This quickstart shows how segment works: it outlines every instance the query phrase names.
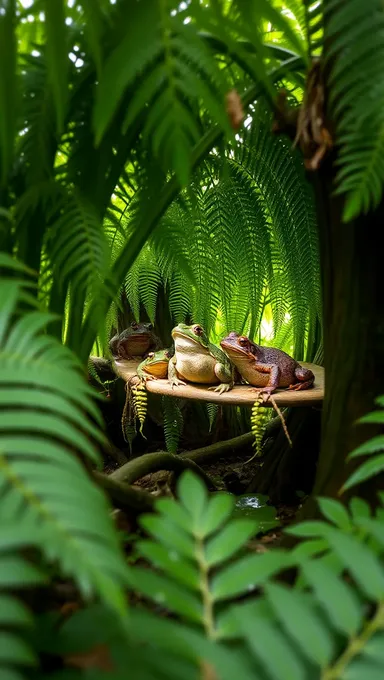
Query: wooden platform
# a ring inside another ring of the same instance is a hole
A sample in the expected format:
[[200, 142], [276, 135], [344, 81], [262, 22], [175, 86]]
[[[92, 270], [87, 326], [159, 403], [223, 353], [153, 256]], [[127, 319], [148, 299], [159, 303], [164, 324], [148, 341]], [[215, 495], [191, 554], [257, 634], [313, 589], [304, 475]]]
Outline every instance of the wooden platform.
[[[231, 390], [221, 395], [213, 391], [208, 390], [206, 386], [189, 384], [185, 386], [179, 386], [172, 388], [168, 380], [149, 380], [146, 385], [148, 392], [181, 398], [198, 400], [221, 404], [253, 406], [257, 395], [249, 385], [237, 385]], [[276, 391], [273, 395], [277, 404], [281, 406], [288, 406], [292, 407], [320, 405], [324, 398], [324, 371], [323, 367], [308, 363], [301, 363], [302, 366], [311, 369], [315, 376], [315, 383], [312, 389], [300, 391], [291, 391], [284, 389]], [[139, 362], [135, 361], [117, 361], [113, 364], [116, 374], [127, 381], [134, 376]], [[268, 401], [265, 406], [273, 406]]]

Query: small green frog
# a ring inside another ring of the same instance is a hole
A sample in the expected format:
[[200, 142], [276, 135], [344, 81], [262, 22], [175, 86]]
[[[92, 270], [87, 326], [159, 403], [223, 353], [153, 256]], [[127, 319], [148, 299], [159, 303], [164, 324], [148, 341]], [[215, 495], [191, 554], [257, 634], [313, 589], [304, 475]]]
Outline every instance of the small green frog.
[[209, 389], [222, 393], [232, 389], [234, 382], [234, 369], [229, 359], [221, 349], [209, 341], [202, 327], [196, 324], [190, 326], [180, 323], [172, 331], [172, 335], [175, 345], [175, 356], [169, 361], [168, 372], [168, 377], [172, 387], [176, 385], [184, 385], [188, 382], [215, 385]]
[[149, 380], [163, 379], [167, 378], [169, 362], [174, 353], [174, 348], [170, 349], [166, 349], [155, 352], [150, 352], [147, 357], [139, 365], [137, 369], [137, 374], [142, 382], [145, 382]]
[[235, 332], [231, 332], [220, 344], [236, 367], [242, 377], [250, 384], [260, 389], [254, 390], [266, 395], [266, 401], [272, 392], [278, 388], [287, 387], [292, 390], [300, 390], [312, 388], [314, 381], [314, 375], [312, 371], [302, 366], [285, 352], [276, 348], [260, 346]]
[[140, 356], [145, 357], [148, 352], [159, 349], [160, 343], [154, 332], [152, 323], [142, 323], [132, 322], [129, 328], [125, 329], [122, 333], [115, 335], [110, 341], [109, 346], [112, 354], [115, 359], [122, 359], [129, 360], [136, 356]]

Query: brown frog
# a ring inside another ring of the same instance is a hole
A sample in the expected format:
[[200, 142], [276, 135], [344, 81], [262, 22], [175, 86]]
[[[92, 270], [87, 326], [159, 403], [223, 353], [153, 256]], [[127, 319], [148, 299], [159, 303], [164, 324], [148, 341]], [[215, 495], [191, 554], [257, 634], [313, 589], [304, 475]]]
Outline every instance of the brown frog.
[[276, 389], [280, 387], [287, 387], [292, 390], [300, 390], [312, 388], [314, 381], [314, 375], [311, 370], [304, 368], [295, 360], [283, 351], [275, 348], [261, 346], [254, 343], [247, 338], [232, 331], [228, 336], [221, 341], [221, 346], [244, 379], [250, 384], [258, 388], [256, 391], [266, 394], [266, 399]]
[[159, 350], [160, 342], [154, 332], [152, 323], [142, 323], [132, 322], [130, 327], [126, 329], [119, 334], [117, 334], [110, 340], [109, 347], [114, 358], [129, 360], [136, 356], [145, 357], [152, 351]]

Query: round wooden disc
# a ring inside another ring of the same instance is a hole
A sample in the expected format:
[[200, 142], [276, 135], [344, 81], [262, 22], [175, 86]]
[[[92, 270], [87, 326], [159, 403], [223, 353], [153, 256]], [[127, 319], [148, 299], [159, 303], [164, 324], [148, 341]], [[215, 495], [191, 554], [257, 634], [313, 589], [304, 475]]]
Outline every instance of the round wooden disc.
[[[151, 380], [146, 383], [147, 391], [151, 393], [186, 399], [194, 399], [213, 403], [252, 406], [257, 398], [256, 388], [246, 385], [235, 385], [233, 389], [221, 395], [211, 390], [206, 386], [190, 383], [185, 386], [178, 386], [173, 388], [167, 380]], [[274, 399], [279, 406], [288, 406], [292, 407], [320, 405], [324, 398], [324, 369], [320, 366], [308, 363], [300, 363], [303, 367], [311, 369], [315, 376], [315, 382], [313, 387], [307, 390], [297, 391], [282, 389], [273, 393]], [[114, 361], [114, 369], [117, 375], [127, 381], [135, 375], [139, 361]], [[271, 402], [265, 402], [265, 406], [272, 406]]]

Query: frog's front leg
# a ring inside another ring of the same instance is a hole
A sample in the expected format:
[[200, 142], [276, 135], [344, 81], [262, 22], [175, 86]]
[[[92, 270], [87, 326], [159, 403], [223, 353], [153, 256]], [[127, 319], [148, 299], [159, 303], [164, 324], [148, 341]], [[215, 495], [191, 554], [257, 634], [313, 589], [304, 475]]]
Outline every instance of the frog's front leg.
[[175, 356], [169, 361], [168, 366], [168, 379], [172, 387], [172, 390], [175, 386], [182, 385], [186, 385], [186, 382], [179, 379], [178, 374], [176, 368], [176, 358]]
[[144, 384], [150, 380], [152, 380], [156, 379], [155, 377], [145, 371], [144, 369], [140, 364], [137, 368], [136, 372], [138, 377], [139, 377], [141, 383]]
[[219, 393], [219, 395], [232, 389], [234, 384], [234, 378], [232, 370], [225, 365], [219, 362], [215, 364], [214, 371], [217, 378], [222, 382], [217, 386], [213, 386], [208, 389]]
[[281, 371], [278, 365], [274, 364], [260, 363], [255, 362], [253, 366], [256, 371], [263, 373], [269, 373], [270, 375], [268, 383], [265, 387], [261, 387], [257, 388], [257, 386], [251, 389], [254, 391], [264, 395], [263, 398], [266, 402], [273, 391], [278, 388], [280, 379]]

